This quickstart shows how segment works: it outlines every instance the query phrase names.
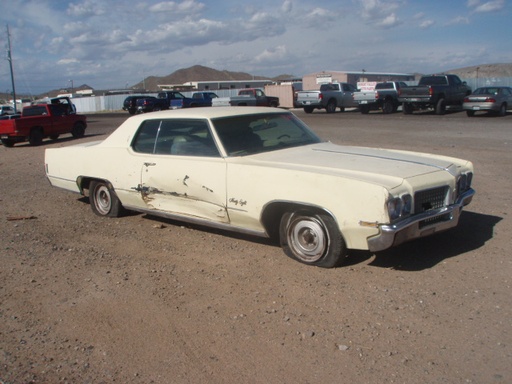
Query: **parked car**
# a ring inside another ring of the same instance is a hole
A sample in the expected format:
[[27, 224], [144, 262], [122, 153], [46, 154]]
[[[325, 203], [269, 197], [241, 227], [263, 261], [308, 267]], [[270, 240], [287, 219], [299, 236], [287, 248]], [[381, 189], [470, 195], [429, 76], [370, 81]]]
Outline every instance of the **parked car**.
[[156, 111], [164, 110], [169, 108], [168, 101], [165, 99], [159, 99], [154, 96], [147, 96], [143, 98], [138, 98], [136, 101], [136, 113], [146, 113]]
[[350, 107], [358, 107], [358, 103], [353, 100], [353, 95], [358, 89], [350, 83], [334, 83], [322, 84], [318, 90], [301, 91], [297, 92], [297, 100], [295, 104], [303, 108], [306, 113], [312, 113], [316, 109], [325, 109], [327, 113], [334, 113], [338, 107], [342, 111]]
[[204, 92], [197, 92], [193, 93], [191, 98], [187, 98], [185, 103], [184, 103], [183, 107], [197, 107], [212, 106], [212, 100], [218, 97], [216, 93], [212, 92], [202, 91]]
[[409, 240], [436, 233], [457, 226], [464, 206], [470, 203], [475, 192], [472, 188], [473, 166], [471, 162], [450, 157], [404, 151], [343, 146], [323, 141], [290, 111], [265, 107], [219, 107], [171, 110], [130, 117], [105, 140], [58, 148], [47, 148], [45, 154], [45, 170], [51, 185], [88, 196], [93, 212], [99, 216], [114, 217], [121, 215], [124, 209], [250, 234], [275, 238], [289, 257], [309, 265], [332, 267], [343, 263], [348, 249], [380, 251]]
[[506, 116], [507, 110], [512, 109], [512, 88], [503, 86], [493, 86], [491, 87], [482, 87], [477, 89], [470, 95], [465, 98], [463, 104], [463, 108], [469, 117], [474, 116], [475, 112], [483, 111], [486, 112], [494, 112], [502, 116]]
[[430, 75], [420, 77], [419, 85], [400, 87], [398, 100], [402, 105], [403, 114], [411, 114], [415, 110], [433, 109], [437, 115], [444, 115], [447, 106], [457, 106], [461, 107], [465, 97], [471, 93], [471, 89], [457, 75], [452, 74]]
[[180, 91], [162, 91], [157, 94], [157, 97], [150, 96], [137, 100], [137, 113], [144, 113], [172, 109], [184, 108], [211, 105], [211, 98], [205, 99], [203, 95], [201, 95], [195, 99], [185, 97]]
[[11, 115], [12, 115], [16, 112], [14, 112], [14, 108], [10, 106], [0, 106], [0, 116]]
[[[5, 147], [12, 147], [17, 143], [29, 141], [30, 145], [36, 146], [41, 144], [44, 138], [48, 138], [55, 140], [62, 134], [70, 133], [73, 137], [78, 138], [83, 137], [87, 126], [87, 119], [85, 115], [76, 114], [76, 109], [70, 98], [66, 97], [58, 97], [50, 99], [39, 100], [23, 108], [21, 115], [9, 115], [0, 120], [0, 140]], [[5, 119], [7, 117], [13, 117], [10, 119]]]
[[277, 108], [279, 105], [279, 98], [274, 96], [267, 96], [263, 90], [255, 88], [246, 88], [248, 89], [243, 89], [238, 92], [238, 96], [234, 96], [230, 98], [229, 104], [232, 106], [262, 106], [273, 107]]
[[372, 110], [381, 109], [384, 114], [389, 114], [397, 111], [399, 105], [398, 98], [398, 94], [401, 87], [407, 86], [406, 83], [398, 81], [390, 81], [386, 82], [377, 83], [374, 90], [370, 91], [358, 91], [353, 93], [353, 100], [358, 103], [361, 113], [368, 114]]
[[149, 96], [143, 95], [133, 95], [125, 98], [122, 109], [129, 112], [130, 115], [133, 115], [137, 113], [137, 100], [146, 98]]

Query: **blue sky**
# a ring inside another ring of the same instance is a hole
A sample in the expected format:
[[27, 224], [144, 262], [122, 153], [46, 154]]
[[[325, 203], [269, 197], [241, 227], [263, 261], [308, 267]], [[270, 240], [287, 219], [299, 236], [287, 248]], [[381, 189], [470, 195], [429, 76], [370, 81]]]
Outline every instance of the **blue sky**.
[[87, 84], [95, 89], [122, 88], [133, 85], [150, 75], [165, 76], [179, 69], [199, 64], [220, 70], [248, 72], [255, 75], [274, 76], [287, 73], [297, 76], [324, 70], [333, 70], [420, 73], [437, 72], [474, 65], [512, 62], [512, 8], [508, 0], [213, 0], [138, 1], [102, 0], [10, 0], [8, 10], [4, 8], [1, 15], [0, 44], [5, 48], [0, 63], [0, 92], [11, 91], [10, 71], [6, 53], [7, 41], [6, 25], [10, 28], [13, 65], [17, 93], [38, 95], [49, 90]]

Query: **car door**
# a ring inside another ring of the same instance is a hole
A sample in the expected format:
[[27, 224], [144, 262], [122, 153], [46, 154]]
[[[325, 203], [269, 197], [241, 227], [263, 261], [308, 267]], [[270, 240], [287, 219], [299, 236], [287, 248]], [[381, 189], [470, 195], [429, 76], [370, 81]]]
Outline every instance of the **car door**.
[[[141, 128], [134, 141], [132, 148], [137, 152], [143, 151], [147, 154], [141, 160], [141, 174], [140, 183], [137, 188], [143, 205], [146, 209], [159, 211], [165, 213], [181, 215], [216, 222], [229, 223], [229, 218], [226, 208], [226, 166], [225, 161], [220, 155], [212, 138], [206, 121], [195, 119], [164, 119], [162, 120], [147, 120]], [[154, 136], [152, 143], [146, 138]]]
[[342, 93], [343, 107], [350, 107], [357, 106], [357, 103], [354, 102], [353, 97], [353, 93], [358, 90], [353, 86], [350, 84], [341, 84], [342, 86]]

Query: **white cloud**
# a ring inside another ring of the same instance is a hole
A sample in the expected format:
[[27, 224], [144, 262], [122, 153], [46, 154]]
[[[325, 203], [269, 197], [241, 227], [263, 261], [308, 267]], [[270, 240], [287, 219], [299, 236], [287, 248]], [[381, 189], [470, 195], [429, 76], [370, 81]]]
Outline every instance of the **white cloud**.
[[429, 28], [435, 24], [436, 23], [432, 20], [425, 20], [420, 23], [420, 27], [421, 29], [425, 29]]
[[161, 2], [149, 7], [149, 11], [157, 13], [162, 12], [192, 13], [196, 13], [201, 11], [205, 6], [205, 5], [194, 0], [186, 0], [181, 2], [169, 1]]
[[57, 61], [57, 64], [62, 65], [66, 65], [79, 63], [80, 61], [75, 58], [64, 58], [62, 59]]
[[281, 61], [287, 57], [287, 51], [286, 47], [283, 45], [274, 48], [268, 49], [266, 49], [261, 53], [255, 57], [255, 61], [258, 63], [262, 63], [276, 61]]
[[107, 3], [97, 3], [94, 1], [87, 0], [82, 3], [70, 3], [67, 11], [68, 15], [78, 17], [91, 16], [102, 15], [107, 11], [103, 8], [103, 4]]
[[505, 0], [498, 0], [488, 1], [481, 3], [480, 1], [476, 0], [469, 0], [467, 5], [471, 8], [473, 8], [474, 12], [479, 13], [496, 12], [502, 10], [505, 6]]
[[365, 0], [361, 0], [357, 3], [360, 5], [360, 13], [363, 19], [370, 25], [372, 24], [378, 27], [385, 28], [391, 28], [399, 25], [402, 23], [397, 15], [395, 11], [400, 8], [400, 1]]

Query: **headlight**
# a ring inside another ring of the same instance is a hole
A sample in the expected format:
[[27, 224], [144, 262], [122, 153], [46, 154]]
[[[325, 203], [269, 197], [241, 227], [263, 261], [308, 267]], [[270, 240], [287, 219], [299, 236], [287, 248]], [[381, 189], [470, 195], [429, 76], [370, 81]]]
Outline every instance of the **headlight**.
[[412, 196], [408, 194], [402, 196], [403, 206], [402, 212], [402, 216], [406, 216], [411, 214], [412, 210]]
[[394, 221], [399, 218], [405, 216], [410, 215], [412, 210], [412, 199], [411, 195], [407, 194], [400, 197], [391, 198], [387, 203], [387, 208], [390, 221]]
[[457, 181], [457, 196], [469, 189], [471, 186], [473, 174], [472, 172], [468, 172], [470, 173], [462, 174], [460, 175]]
[[389, 200], [387, 204], [387, 207], [390, 220], [393, 221], [400, 217], [402, 209], [402, 200], [399, 198], [394, 198], [390, 200]]

